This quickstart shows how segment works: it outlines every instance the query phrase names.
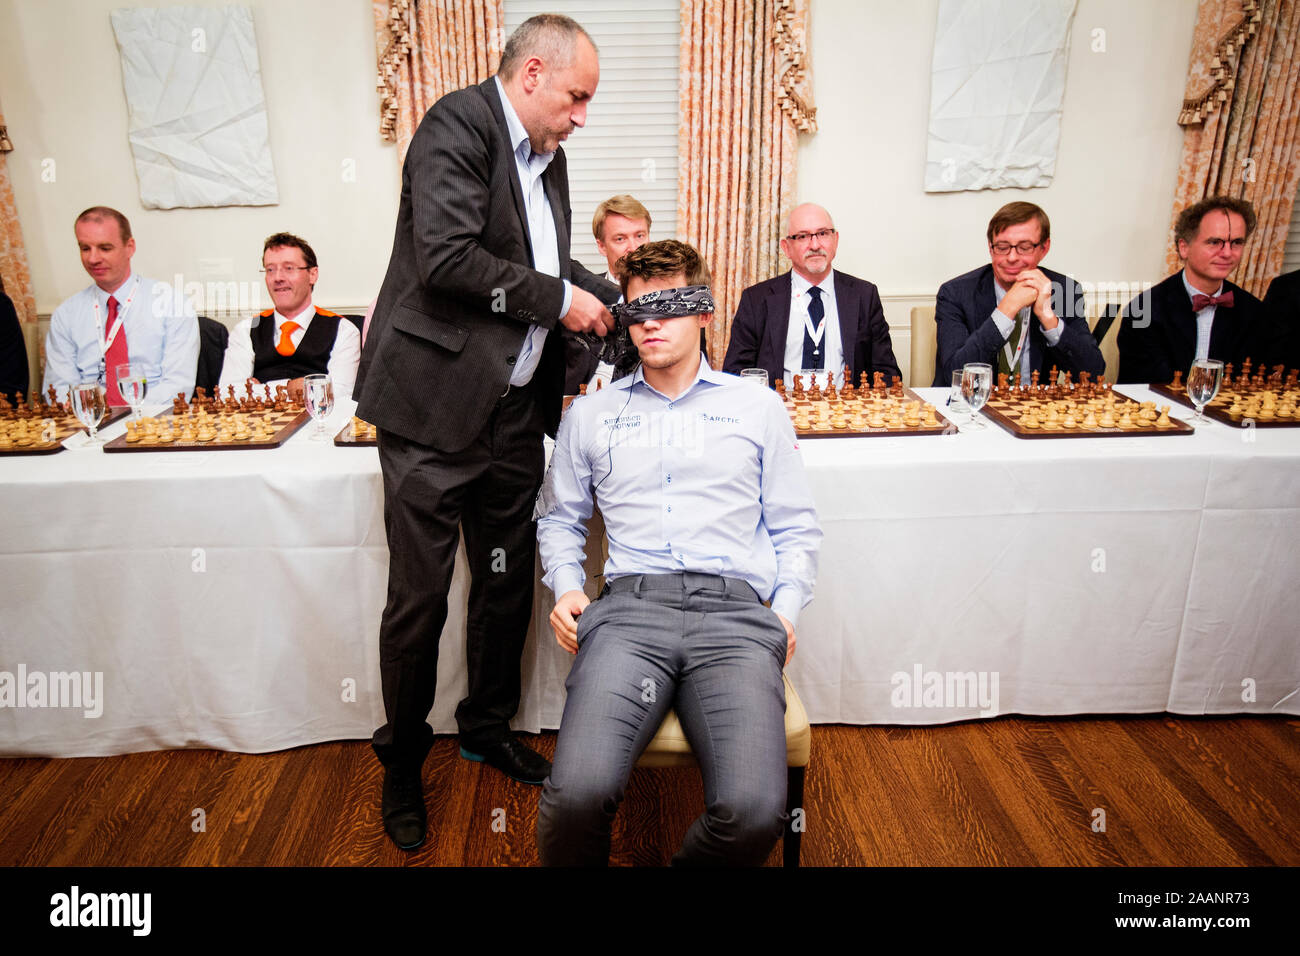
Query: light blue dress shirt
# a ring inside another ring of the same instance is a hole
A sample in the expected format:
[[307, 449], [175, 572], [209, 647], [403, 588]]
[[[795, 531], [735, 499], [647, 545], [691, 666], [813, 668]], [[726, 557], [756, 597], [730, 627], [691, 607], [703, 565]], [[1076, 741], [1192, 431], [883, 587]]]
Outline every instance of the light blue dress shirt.
[[[188, 397], [194, 388], [199, 350], [198, 324], [192, 304], [171, 284], [144, 279], [133, 272], [113, 294], [118, 301], [122, 324], [118, 335], [125, 334], [130, 364], [141, 366], [148, 380], [147, 402], [168, 403], [182, 392]], [[104, 385], [115, 370], [102, 370], [102, 346], [109, 294], [93, 284], [60, 304], [52, 314], [46, 340], [45, 390], [52, 384], [63, 401], [71, 385], [98, 380]]]
[[[554, 151], [542, 154], [533, 153], [527, 132], [508, 98], [499, 78], [495, 79], [504, 111], [527, 214], [534, 269], [545, 274], [558, 277], [560, 273], [558, 242], [553, 212], [544, 190], [543, 175], [555, 155]], [[548, 329], [534, 324], [530, 326], [509, 382], [510, 386], [520, 386], [528, 383], [539, 364]], [[572, 289], [568, 279], [564, 281], [564, 298], [559, 318], [564, 318], [571, 304]]]
[[793, 624], [812, 596], [821, 532], [791, 420], [776, 393], [711, 368], [703, 360], [695, 381], [674, 400], [646, 384], [640, 369], [598, 392], [576, 399], [562, 421], [547, 476], [537, 504], [539, 550], [545, 571], [543, 582], [557, 597], [584, 586], [584, 547], [594, 495], [605, 522], [610, 553], [604, 571], [607, 581], [631, 574], [702, 572], [741, 578]]
[[[1035, 321], [1032, 311], [1032, 306], [1024, 307], [1015, 319], [1008, 318], [995, 305], [991, 317], [1014, 354], [1017, 343], [1009, 343], [1009, 338], [1013, 332], [1017, 321], [1023, 319], [1023, 335], [1027, 337], [1020, 358], [1020, 383], [1026, 386], [1030, 384], [1033, 366], [1031, 356], [1032, 338], [1028, 338], [1031, 328], [1030, 322]], [[1042, 330], [1049, 347], [1056, 347], [1063, 333], [1064, 321], [1058, 316], [1057, 326], [1050, 330]], [[995, 294], [999, 303], [1008, 293], [995, 278], [994, 282]]]

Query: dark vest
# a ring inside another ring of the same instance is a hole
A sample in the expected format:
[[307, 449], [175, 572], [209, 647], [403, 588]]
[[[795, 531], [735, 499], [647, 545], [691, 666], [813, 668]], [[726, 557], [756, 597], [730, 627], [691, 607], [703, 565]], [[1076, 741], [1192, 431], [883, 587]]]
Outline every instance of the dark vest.
[[264, 311], [253, 321], [250, 332], [254, 356], [253, 376], [262, 382], [296, 378], [311, 374], [323, 374], [328, 372], [328, 362], [334, 345], [341, 316], [318, 307], [295, 352], [286, 357], [275, 350], [278, 339], [273, 310]]

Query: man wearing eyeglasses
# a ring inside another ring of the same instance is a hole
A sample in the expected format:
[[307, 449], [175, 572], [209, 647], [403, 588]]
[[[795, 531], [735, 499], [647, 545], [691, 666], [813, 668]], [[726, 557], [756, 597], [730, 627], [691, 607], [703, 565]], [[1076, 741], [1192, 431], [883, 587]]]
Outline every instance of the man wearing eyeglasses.
[[989, 222], [987, 234], [991, 263], [943, 283], [937, 294], [935, 320], [937, 341], [935, 387], [949, 387], [953, 371], [969, 363], [987, 363], [1014, 382], [1029, 385], [1036, 370], [1044, 384], [1051, 366], [1076, 374], [1084, 370], [1099, 378], [1105, 371], [1104, 360], [1088, 326], [1082, 287], [1070, 277], [1038, 266], [1050, 249], [1050, 222], [1045, 212], [1035, 204], [1015, 201], [1000, 208]]
[[317, 257], [308, 243], [296, 236], [284, 232], [272, 235], [264, 242], [263, 269], [267, 289], [275, 305], [252, 319], [240, 321], [231, 332], [218, 385], [223, 392], [233, 384], [237, 398], [243, 396], [246, 381], [254, 385], [287, 386], [291, 395], [301, 401], [304, 376], [325, 373], [330, 374], [336, 399], [351, 397], [361, 351], [360, 334], [352, 322], [341, 316], [312, 305], [312, 292], [318, 277]]
[[1186, 373], [1196, 359], [1217, 359], [1239, 365], [1248, 357], [1259, 364], [1271, 359], [1262, 303], [1250, 293], [1225, 279], [1239, 264], [1246, 240], [1256, 226], [1256, 216], [1249, 201], [1216, 195], [1182, 210], [1175, 223], [1176, 244], [1185, 268], [1136, 297], [1125, 309], [1118, 337], [1120, 360], [1118, 382], [1168, 384], [1177, 370]]
[[792, 271], [744, 289], [734, 318], [723, 370], [735, 374], [746, 368], [766, 368], [771, 383], [782, 377], [790, 387], [794, 375], [806, 369], [833, 371], [837, 385], [843, 385], [843, 371], [847, 365], [856, 383], [862, 373], [882, 372], [888, 381], [900, 374], [876, 285], [832, 269], [839, 238], [828, 211], [814, 204], [802, 204], [793, 210], [780, 248], [791, 261]]

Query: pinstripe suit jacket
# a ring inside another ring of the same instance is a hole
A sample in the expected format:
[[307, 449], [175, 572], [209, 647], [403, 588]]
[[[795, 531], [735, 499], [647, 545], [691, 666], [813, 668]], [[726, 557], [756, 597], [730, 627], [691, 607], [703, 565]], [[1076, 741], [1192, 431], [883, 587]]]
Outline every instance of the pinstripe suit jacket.
[[[535, 377], [549, 433], [558, 425], [564, 374], [564, 349], [558, 316], [563, 303], [563, 281], [534, 270], [522, 192], [495, 81], [491, 79], [444, 96], [426, 114], [412, 139], [404, 165], [401, 199], [389, 266], [373, 315], [357, 379], [358, 415], [377, 426], [448, 453], [465, 449], [483, 429], [498, 397], [504, 392], [531, 323], [550, 329]], [[542, 177], [555, 220], [561, 275], [609, 303], [617, 301], [618, 290], [570, 260], [570, 213], [566, 158], [560, 148]]]

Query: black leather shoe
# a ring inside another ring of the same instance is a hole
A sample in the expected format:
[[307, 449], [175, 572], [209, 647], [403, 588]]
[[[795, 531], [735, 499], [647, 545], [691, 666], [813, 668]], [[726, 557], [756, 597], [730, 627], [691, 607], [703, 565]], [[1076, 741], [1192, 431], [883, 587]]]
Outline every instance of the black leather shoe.
[[417, 768], [388, 767], [385, 771], [382, 796], [382, 815], [385, 831], [401, 850], [414, 850], [424, 843], [426, 836], [426, 811], [423, 799], [421, 771]]
[[540, 786], [551, 772], [551, 763], [538, 753], [511, 736], [503, 740], [485, 745], [471, 750], [462, 745], [459, 750], [462, 757], [471, 761], [484, 762], [517, 781]]

